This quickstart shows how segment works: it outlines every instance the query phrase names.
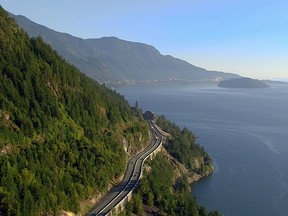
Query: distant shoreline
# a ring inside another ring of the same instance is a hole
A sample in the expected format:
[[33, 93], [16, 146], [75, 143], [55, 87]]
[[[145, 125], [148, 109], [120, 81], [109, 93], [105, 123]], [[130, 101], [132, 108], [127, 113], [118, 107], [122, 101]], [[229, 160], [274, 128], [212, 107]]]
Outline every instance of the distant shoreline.
[[[169, 81], [170, 80], [166, 81], [122, 81], [116, 82], [118, 81], [110, 81], [102, 83], [103, 84], [113, 89], [114, 88], [127, 86], [140, 85], [148, 86], [155, 85], [196, 85], [194, 86], [203, 85], [209, 85], [217, 87], [217, 85], [221, 82], [218, 80], [219, 81], [211, 80], [198, 80], [194, 81], [190, 80], [173, 80]], [[265, 80], [260, 80], [264, 83], [270, 85], [280, 85], [284, 84], [284, 85], [288, 84], [288, 82], [281, 81]]]

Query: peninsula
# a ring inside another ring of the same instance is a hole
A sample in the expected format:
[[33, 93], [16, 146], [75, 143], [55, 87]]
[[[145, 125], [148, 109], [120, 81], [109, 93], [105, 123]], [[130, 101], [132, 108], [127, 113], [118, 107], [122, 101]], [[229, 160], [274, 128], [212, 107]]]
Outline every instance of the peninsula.
[[259, 80], [248, 78], [236, 78], [234, 79], [224, 80], [219, 83], [218, 86], [218, 87], [225, 88], [265, 88], [270, 87], [270, 86]]

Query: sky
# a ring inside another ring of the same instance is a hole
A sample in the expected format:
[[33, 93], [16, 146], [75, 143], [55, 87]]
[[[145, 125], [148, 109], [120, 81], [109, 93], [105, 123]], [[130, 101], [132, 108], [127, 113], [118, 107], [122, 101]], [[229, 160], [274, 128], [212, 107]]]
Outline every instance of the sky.
[[16, 15], [23, 15], [35, 22], [46, 26], [57, 31], [64, 32], [82, 38], [98, 38], [106, 36], [114, 36], [125, 40], [145, 43], [152, 45], [165, 55], [170, 55], [185, 60], [194, 65], [210, 70], [221, 71], [235, 73], [245, 76], [259, 79], [288, 78], [288, 0], [183, 0], [179, 1], [173, 0], [87, 0], [83, 1], [77, 0], [0, 0], [0, 5], [6, 10]]

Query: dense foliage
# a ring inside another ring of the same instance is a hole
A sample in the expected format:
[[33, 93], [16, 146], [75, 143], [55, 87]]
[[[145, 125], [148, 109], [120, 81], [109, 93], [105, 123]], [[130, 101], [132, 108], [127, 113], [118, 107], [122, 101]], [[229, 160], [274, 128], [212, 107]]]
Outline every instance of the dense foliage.
[[181, 129], [174, 123], [166, 119], [164, 115], [157, 117], [157, 123], [164, 131], [168, 132], [171, 136], [167, 141], [164, 147], [166, 148], [169, 153], [181, 163], [185, 164], [187, 168], [201, 175], [212, 169], [212, 163], [211, 159], [203, 147], [196, 143], [196, 138], [194, 134], [190, 130], [186, 128]]
[[156, 158], [148, 164], [152, 167], [151, 173], [148, 173], [142, 180], [139, 188], [136, 194], [134, 194], [133, 198], [126, 208], [126, 215], [130, 215], [132, 212], [138, 215], [142, 215], [144, 210], [143, 209], [143, 204], [146, 204], [150, 206], [154, 206], [160, 209], [162, 213], [170, 215], [197, 216], [218, 216], [222, 215], [216, 211], [212, 211], [208, 213], [204, 207], [198, 205], [195, 199], [191, 194], [188, 183], [186, 178], [182, 178], [176, 188], [173, 181], [173, 167], [162, 154], [158, 154]]
[[140, 140], [148, 139], [147, 124], [137, 116], [123, 97], [81, 74], [75, 67], [67, 63], [40, 38], [29, 38], [26, 33], [21, 30], [2, 8], [0, 8], [0, 146], [0, 214], [7, 215], [42, 215], [48, 212], [54, 214], [62, 209], [77, 212], [79, 208], [79, 201], [106, 189], [111, 179], [119, 176], [123, 173], [125, 166], [125, 153], [123, 149], [123, 140], [127, 140], [132, 146], [140, 145]]

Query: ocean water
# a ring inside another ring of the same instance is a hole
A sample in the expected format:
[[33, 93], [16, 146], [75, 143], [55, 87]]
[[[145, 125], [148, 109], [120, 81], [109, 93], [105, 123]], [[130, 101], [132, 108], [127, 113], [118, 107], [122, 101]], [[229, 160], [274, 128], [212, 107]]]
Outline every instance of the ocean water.
[[115, 89], [124, 96], [132, 106], [137, 100], [139, 105], [143, 110], [150, 110], [158, 114], [163, 114], [180, 126], [190, 128], [198, 137], [198, 143], [202, 145], [210, 155], [217, 170], [210, 176], [193, 185], [192, 193], [199, 203], [210, 209], [217, 210], [227, 216], [267, 216], [288, 216], [288, 85], [274, 85], [270, 88], [264, 89], [223, 89], [213, 86], [165, 85], [144, 86], [128, 86]]

